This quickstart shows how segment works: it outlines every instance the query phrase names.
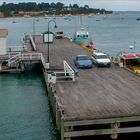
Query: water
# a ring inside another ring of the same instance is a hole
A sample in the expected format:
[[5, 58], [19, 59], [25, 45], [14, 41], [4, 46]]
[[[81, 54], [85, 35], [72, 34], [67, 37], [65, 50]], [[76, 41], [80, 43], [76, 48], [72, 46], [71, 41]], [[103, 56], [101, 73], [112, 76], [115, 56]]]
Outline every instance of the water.
[[[42, 78], [40, 74], [30, 73], [25, 74], [4, 74], [0, 75], [0, 140], [26, 140], [37, 139], [44, 140], [55, 140], [55, 133], [49, 110], [48, 99], [46, 89], [43, 82]], [[121, 12], [108, 15], [102, 15], [94, 16], [90, 18], [87, 16], [82, 16], [82, 20], [84, 27], [88, 29], [92, 35], [96, 48], [110, 54], [110, 55], [114, 55], [121, 51], [140, 51], [140, 32], [139, 30], [140, 26], [140, 22], [135, 19], [140, 16], [140, 12]], [[0, 18], [0, 28], [8, 28], [9, 35], [7, 41], [8, 46], [22, 45], [23, 41], [23, 33], [29, 34], [33, 34], [33, 18]], [[40, 34], [47, 30], [48, 26], [48, 22], [51, 18], [56, 21], [58, 27], [57, 29], [53, 29], [54, 23], [50, 23], [50, 30], [54, 32], [57, 31], [63, 31], [69, 37], [73, 37], [74, 32], [80, 27], [80, 20], [79, 16], [72, 16], [69, 20], [65, 20], [64, 17], [50, 17], [46, 19], [40, 16], [39, 21], [35, 21], [35, 33]], [[134, 50], [130, 50], [128, 46], [133, 45], [135, 40], [135, 46]], [[14, 21], [17, 23], [12, 23]]]
[[1, 74], [0, 77], [0, 140], [29, 140], [33, 139], [38, 140], [55, 140], [55, 136], [53, 124], [51, 118], [50, 111], [48, 103], [48, 99], [45, 85], [41, 75], [36, 73], [27, 73], [25, 74]]
[[[135, 47], [133, 51], [140, 51], [140, 46], [139, 48], [140, 40], [140, 34], [139, 30], [140, 26], [140, 21], [135, 20], [140, 16], [140, 12], [117, 12], [119, 13], [115, 13], [108, 15], [102, 15], [94, 16], [89, 18], [88, 16], [82, 16], [82, 22], [84, 27], [88, 29], [95, 43], [95, 47], [98, 49], [108, 53], [111, 55], [116, 54], [121, 51], [130, 51], [129, 47], [130, 45], [134, 45], [134, 40], [135, 42]], [[10, 46], [17, 45], [21, 45], [23, 42], [23, 33], [29, 34], [33, 34], [33, 18], [7, 18], [5, 19], [1, 18], [0, 21], [0, 28], [8, 28], [9, 33], [8, 38], [8, 45]], [[73, 37], [74, 32], [80, 28], [80, 20], [79, 16], [72, 16], [69, 21], [64, 19], [66, 18], [62, 17], [50, 17], [46, 19], [46, 18], [42, 17], [38, 18], [40, 20], [35, 20], [35, 34], [40, 34], [47, 30], [48, 28], [48, 21], [52, 19], [56, 21], [58, 28], [54, 30], [54, 23], [50, 23], [49, 29], [54, 32], [57, 31], [64, 31], [65, 35], [69, 37]], [[12, 23], [14, 21], [17, 23]]]

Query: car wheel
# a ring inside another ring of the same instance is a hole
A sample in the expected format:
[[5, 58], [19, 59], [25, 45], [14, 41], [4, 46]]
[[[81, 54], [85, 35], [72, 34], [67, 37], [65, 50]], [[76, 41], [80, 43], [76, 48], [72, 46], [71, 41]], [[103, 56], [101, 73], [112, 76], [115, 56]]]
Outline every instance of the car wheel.
[[106, 67], [110, 68], [111, 66], [111, 64], [107, 64], [109, 65]]
[[78, 65], [76, 66], [79, 70], [80, 66], [77, 64]]
[[100, 64], [96, 63], [96, 66], [99, 67], [99, 65]]

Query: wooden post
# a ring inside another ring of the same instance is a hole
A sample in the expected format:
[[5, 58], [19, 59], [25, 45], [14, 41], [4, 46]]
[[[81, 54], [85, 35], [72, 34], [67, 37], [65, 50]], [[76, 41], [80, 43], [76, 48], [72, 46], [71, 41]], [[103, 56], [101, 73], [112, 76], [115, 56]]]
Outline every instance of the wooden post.
[[55, 120], [56, 124], [56, 128], [58, 136], [59, 138], [61, 135], [61, 113], [59, 108], [57, 104], [56, 105], [56, 115], [55, 119], [57, 120]]
[[[111, 128], [116, 129], [117, 130], [120, 126], [120, 122], [116, 122], [111, 124]], [[112, 135], [111, 133], [111, 137], [113, 140], [117, 140], [118, 136], [118, 133], [113, 133]]]
[[[72, 132], [73, 131], [73, 127], [72, 126], [68, 126], [64, 128], [64, 132]], [[65, 140], [71, 140], [71, 137], [66, 137]]]
[[63, 111], [61, 111], [61, 140], [64, 140], [64, 120]]

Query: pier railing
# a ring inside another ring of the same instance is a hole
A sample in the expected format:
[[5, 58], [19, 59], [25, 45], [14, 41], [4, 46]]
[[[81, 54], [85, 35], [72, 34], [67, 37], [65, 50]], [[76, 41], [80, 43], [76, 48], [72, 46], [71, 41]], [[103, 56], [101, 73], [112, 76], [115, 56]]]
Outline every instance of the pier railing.
[[68, 73], [70, 77], [70, 79], [71, 77], [74, 82], [75, 80], [75, 72], [74, 71], [66, 61], [65, 60], [63, 61], [64, 67], [65, 77], [67, 74]]
[[42, 54], [43, 53], [19, 53], [15, 55], [10, 57], [10, 53], [9, 55], [9, 59], [7, 61], [7, 66], [9, 67], [14, 65], [18, 65], [20, 61], [42, 61], [43, 58], [41, 57], [43, 57]]
[[20, 53], [17, 54], [11, 57], [9, 55], [10, 59], [7, 60], [7, 64], [9, 68], [11, 65], [17, 65], [18, 62], [19, 64], [20, 58]]
[[18, 65], [20, 61], [25, 61], [23, 62], [28, 61], [33, 61], [31, 62], [36, 61], [41, 61], [42, 64], [45, 69], [48, 69], [49, 68], [49, 64], [45, 62], [45, 58], [44, 58], [42, 53], [20, 53], [22, 52], [14, 54], [13, 53], [9, 53], [8, 56], [8, 58], [10, 59], [6, 60], [8, 68], [9, 67], [10, 67], [14, 65], [14, 66]]
[[65, 60], [63, 61], [64, 67], [64, 71], [55, 71], [49, 74], [48, 75], [48, 82], [51, 83], [56, 83], [57, 80], [62, 80], [60, 81], [65, 80], [63, 81], [68, 80], [76, 81], [75, 80], [75, 72], [74, 71], [66, 61]]
[[38, 50], [36, 49], [36, 45], [32, 37], [32, 35], [30, 35], [31, 46], [32, 46], [34, 51]]

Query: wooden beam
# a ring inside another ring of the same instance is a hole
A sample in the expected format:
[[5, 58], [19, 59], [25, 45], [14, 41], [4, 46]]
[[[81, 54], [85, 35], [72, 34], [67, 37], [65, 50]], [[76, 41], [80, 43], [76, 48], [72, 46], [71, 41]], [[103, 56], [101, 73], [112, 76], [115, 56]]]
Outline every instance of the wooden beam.
[[127, 128], [123, 128], [111, 129], [106, 129], [92, 130], [77, 131], [70, 132], [66, 132], [64, 133], [64, 137], [72, 137], [87, 136], [101, 135], [112, 134], [127, 133], [129, 133], [140, 132], [140, 127], [131, 127]]
[[105, 124], [117, 122], [127, 122], [140, 121], [140, 116], [132, 116], [128, 117], [120, 117], [116, 118], [102, 119], [84, 120], [70, 121], [66, 121], [65, 119], [64, 123], [64, 126], [77, 126], [88, 125], [101, 124]]
[[61, 116], [61, 140], [64, 140], [64, 121], [62, 115]]

